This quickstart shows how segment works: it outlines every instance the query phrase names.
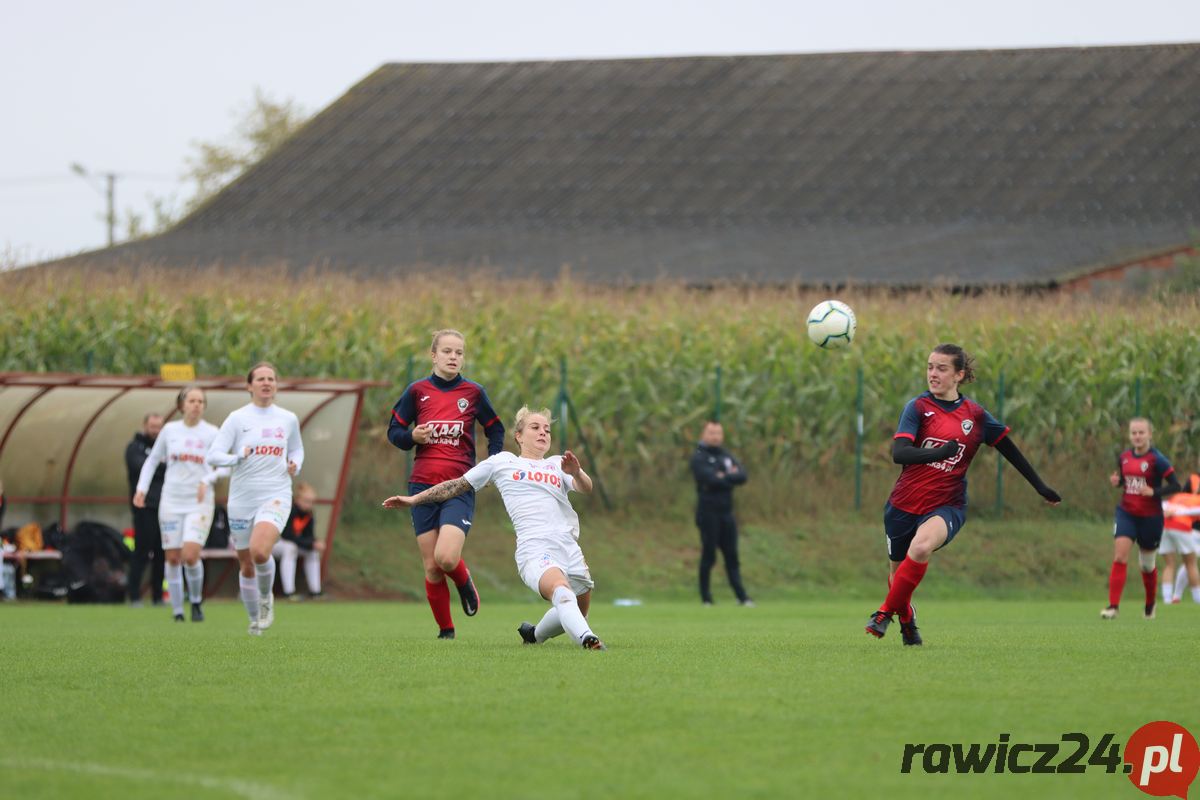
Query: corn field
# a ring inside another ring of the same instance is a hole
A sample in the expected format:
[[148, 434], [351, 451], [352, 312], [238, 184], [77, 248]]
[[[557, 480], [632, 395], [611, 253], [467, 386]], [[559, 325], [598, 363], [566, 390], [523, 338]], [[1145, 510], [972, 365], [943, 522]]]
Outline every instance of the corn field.
[[[376, 492], [382, 458], [389, 487], [403, 469], [403, 458], [382, 439], [390, 408], [408, 379], [427, 375], [430, 331], [454, 327], [467, 334], [466, 376], [483, 384], [504, 419], [522, 404], [549, 404], [556, 398], [565, 363], [569, 396], [578, 415], [564, 434], [574, 447], [582, 431], [594, 469], [619, 507], [685, 510], [692, 498], [685, 462], [703, 420], [714, 413], [717, 366], [721, 366], [721, 411], [729, 446], [747, 462], [753, 480], [740, 496], [764, 514], [846, 509], [853, 499], [857, 374], [863, 371], [864, 506], [882, 504], [897, 473], [888, 453], [902, 403], [923, 389], [927, 353], [939, 342], [958, 342], [976, 357], [978, 380], [964, 391], [1003, 419], [1031, 461], [1074, 507], [1092, 514], [1110, 509], [1114, 499], [1105, 482], [1114, 451], [1125, 446], [1124, 424], [1136, 409], [1156, 423], [1156, 443], [1182, 471], [1196, 468], [1200, 455], [1200, 311], [1196, 296], [1126, 302], [1065, 296], [840, 293], [858, 314], [858, 337], [846, 351], [823, 351], [810, 344], [803, 329], [805, 313], [824, 296], [790, 289], [597, 288], [570, 282], [497, 282], [482, 274], [447, 283], [444, 276], [363, 281], [340, 275], [215, 268], [188, 272], [17, 272], [0, 276], [0, 370], [154, 374], [162, 362], [194, 364], [199, 375], [238, 375], [259, 358], [272, 360], [284, 375], [382, 380], [391, 386], [368, 394], [351, 491]], [[987, 452], [971, 471], [973, 507], [987, 508], [995, 499], [996, 455]], [[1031, 512], [1038, 500], [1010, 468], [1006, 476], [1005, 506]], [[1000, 375], [1005, 381], [1002, 412], [998, 407]]]

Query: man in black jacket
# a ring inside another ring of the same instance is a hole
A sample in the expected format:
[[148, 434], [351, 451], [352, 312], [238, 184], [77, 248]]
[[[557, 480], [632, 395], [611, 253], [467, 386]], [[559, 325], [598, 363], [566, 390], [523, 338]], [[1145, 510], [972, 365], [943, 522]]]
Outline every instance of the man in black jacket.
[[130, 567], [128, 586], [128, 593], [132, 605], [139, 606], [142, 575], [148, 559], [153, 558], [151, 569], [150, 597], [154, 605], [161, 605], [165, 558], [162, 546], [158, 515], [158, 509], [166, 468], [165, 461], [158, 466], [146, 496], [144, 508], [135, 508], [132, 503], [140, 473], [164, 424], [163, 415], [149, 412], [144, 418], [142, 431], [136, 433], [127, 447], [125, 454], [135, 538], [135, 547]]
[[747, 595], [741, 581], [737, 545], [737, 527], [733, 512], [732, 492], [734, 487], [746, 483], [747, 476], [740, 463], [722, 447], [724, 437], [722, 425], [716, 421], [707, 421], [703, 428], [700, 441], [690, 463], [697, 485], [698, 497], [696, 520], [701, 536], [702, 550], [699, 571], [701, 601], [708, 606], [713, 603], [710, 587], [710, 574], [716, 560], [716, 550], [721, 549], [729, 582], [741, 606], [754, 606], [753, 602]]

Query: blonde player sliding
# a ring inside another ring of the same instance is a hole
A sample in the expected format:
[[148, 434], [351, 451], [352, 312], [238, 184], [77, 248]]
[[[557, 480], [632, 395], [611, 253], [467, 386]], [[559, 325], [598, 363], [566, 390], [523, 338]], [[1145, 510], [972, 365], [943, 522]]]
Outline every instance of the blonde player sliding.
[[202, 608], [204, 577], [204, 567], [199, 555], [211, 528], [215, 504], [214, 481], [229, 474], [228, 468], [213, 469], [206, 464], [206, 453], [218, 434], [218, 428], [202, 419], [206, 406], [206, 395], [200, 387], [188, 386], [179, 392], [176, 402], [177, 410], [183, 414], [183, 419], [170, 422], [164, 426], [142, 468], [132, 503], [142, 509], [155, 472], [161, 462], [167, 465], [158, 512], [165, 560], [165, 573], [175, 622], [184, 622], [184, 574], [186, 574], [192, 622], [204, 620]]
[[393, 496], [384, 501], [383, 507], [396, 509], [443, 501], [471, 490], [481, 490], [490, 482], [496, 484], [516, 532], [516, 561], [521, 580], [553, 605], [538, 624], [522, 623], [518, 630], [526, 644], [537, 644], [567, 631], [585, 650], [605, 650], [604, 644], [589, 628], [586, 616], [594, 583], [577, 541], [580, 533], [578, 517], [568, 500], [568, 491], [592, 492], [592, 481], [572, 452], [546, 458], [551, 445], [551, 419], [549, 409], [535, 411], [523, 406], [516, 414], [513, 436], [520, 448], [520, 456], [501, 451], [468, 470], [460, 479], [444, 481], [413, 496]]
[[237, 553], [240, 567], [240, 596], [250, 618], [249, 634], [259, 635], [273, 624], [273, 589], [275, 566], [272, 551], [290, 514], [292, 502], [292, 477], [300, 471], [304, 455], [296, 414], [274, 405], [277, 388], [277, 373], [273, 365], [261, 361], [248, 371], [247, 386], [252, 402], [232, 412], [224, 422], [207, 455], [208, 464], [219, 467], [232, 467], [228, 505], [230, 535]]

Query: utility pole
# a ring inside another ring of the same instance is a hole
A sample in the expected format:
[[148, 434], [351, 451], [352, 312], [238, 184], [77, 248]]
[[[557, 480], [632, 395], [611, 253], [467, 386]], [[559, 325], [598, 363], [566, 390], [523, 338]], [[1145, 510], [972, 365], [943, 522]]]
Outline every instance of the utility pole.
[[81, 164], [74, 162], [69, 166], [73, 172], [81, 177], [105, 196], [106, 202], [106, 209], [105, 218], [107, 229], [107, 246], [112, 247], [115, 243], [115, 228], [116, 224], [115, 201], [115, 186], [118, 175], [112, 172], [100, 173], [100, 177], [104, 177], [105, 185], [103, 189], [93, 181], [94, 176]]

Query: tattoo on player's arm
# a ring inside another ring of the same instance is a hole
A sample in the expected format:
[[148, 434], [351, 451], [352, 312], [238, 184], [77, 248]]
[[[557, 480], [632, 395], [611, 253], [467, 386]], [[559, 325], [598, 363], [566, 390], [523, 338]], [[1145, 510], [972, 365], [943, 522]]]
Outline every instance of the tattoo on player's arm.
[[426, 504], [439, 503], [457, 496], [464, 494], [471, 489], [470, 483], [464, 478], [445, 481], [430, 488], [421, 493], [420, 504]]

